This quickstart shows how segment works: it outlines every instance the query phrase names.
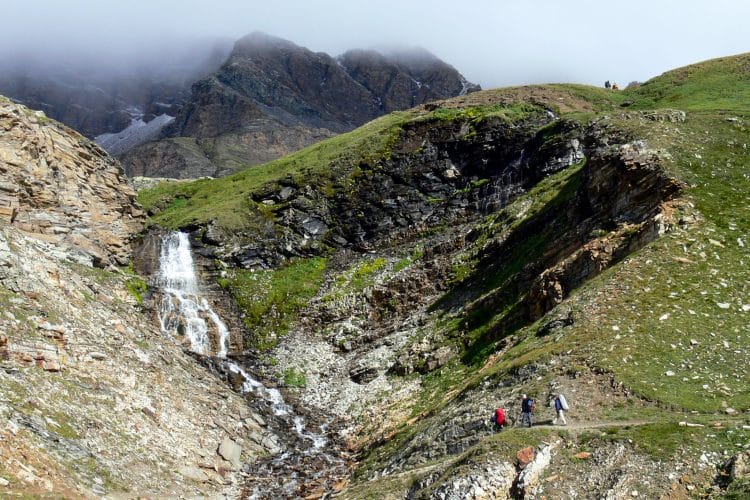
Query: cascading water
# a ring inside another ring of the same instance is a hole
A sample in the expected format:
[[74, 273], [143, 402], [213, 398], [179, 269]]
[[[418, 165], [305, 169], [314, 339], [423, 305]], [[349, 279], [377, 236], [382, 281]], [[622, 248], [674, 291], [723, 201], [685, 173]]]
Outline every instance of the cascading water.
[[[191, 350], [202, 355], [215, 355], [219, 357], [226, 357], [229, 332], [225, 324], [209, 305], [206, 299], [200, 296], [199, 288], [187, 233], [171, 232], [163, 237], [160, 255], [160, 266], [156, 282], [162, 291], [162, 297], [157, 309], [162, 332], [174, 338], [184, 337], [188, 341]], [[213, 353], [210, 331], [216, 331], [218, 349]]]
[[[302, 416], [295, 413], [293, 408], [284, 399], [278, 389], [266, 386], [246, 372], [238, 363], [226, 359], [229, 331], [225, 324], [201, 294], [187, 233], [173, 232], [163, 236], [160, 257], [160, 265], [156, 281], [161, 293], [158, 309], [162, 332], [176, 340], [184, 339], [191, 350], [199, 354], [223, 359], [213, 359], [214, 366], [222, 367], [220, 371], [231, 372], [241, 376], [242, 383], [239, 391], [243, 394], [257, 396], [250, 404], [262, 403], [273, 416], [269, 418], [277, 432], [284, 434], [285, 429], [292, 428], [296, 437], [287, 440], [287, 449], [278, 455], [253, 464], [254, 474], [279, 483], [272, 488], [269, 482], [263, 482], [261, 486], [248, 485], [247, 493], [250, 498], [264, 498], [295, 497], [310, 484], [320, 485], [333, 482], [348, 474], [346, 461], [332, 454], [326, 447], [329, 443], [327, 438], [328, 424], [320, 425], [320, 434], [307, 430]], [[300, 470], [308, 471], [301, 475]]]

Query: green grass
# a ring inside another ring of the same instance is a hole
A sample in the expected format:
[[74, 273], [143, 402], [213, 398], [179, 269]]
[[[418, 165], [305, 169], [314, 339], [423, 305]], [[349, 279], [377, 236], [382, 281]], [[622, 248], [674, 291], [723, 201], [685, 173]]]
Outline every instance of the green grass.
[[133, 296], [138, 304], [143, 304], [143, 296], [148, 290], [148, 284], [143, 278], [139, 277], [129, 278], [126, 282], [126, 287], [131, 296]]
[[750, 431], [732, 427], [725, 427], [718, 429], [708, 427], [698, 428], [682, 427], [676, 422], [661, 422], [652, 424], [639, 425], [628, 427], [614, 427], [600, 431], [591, 431], [582, 433], [577, 440], [583, 446], [593, 449], [603, 442], [622, 442], [633, 446], [636, 451], [644, 454], [655, 460], [663, 461], [679, 459], [687, 455], [697, 458], [704, 452], [710, 450], [722, 452], [727, 451], [728, 457], [742, 450], [750, 437]]
[[632, 109], [676, 108], [688, 111], [705, 111], [728, 110], [735, 112], [750, 112], [750, 52], [742, 55], [715, 59], [669, 71], [658, 77], [652, 79], [635, 89], [622, 92], [623, 97], [632, 99]]
[[283, 377], [284, 384], [288, 387], [293, 387], [298, 388], [306, 386], [306, 376], [304, 372], [297, 370], [293, 368], [288, 368], [284, 370]]
[[274, 270], [255, 270], [233, 269], [227, 271], [227, 276], [219, 281], [220, 285], [232, 294], [243, 313], [243, 320], [250, 333], [250, 342], [252, 346], [262, 349], [269, 349], [276, 345], [279, 338], [288, 332], [296, 317], [296, 313], [307, 304], [310, 299], [316, 295], [323, 281], [326, 264], [326, 258], [293, 259], [284, 267]]
[[[151, 218], [151, 223], [170, 228], [177, 228], [192, 224], [214, 221], [221, 227], [234, 229], [252, 227], [253, 211], [258, 216], [258, 207], [249, 198], [256, 190], [281, 181], [298, 187], [309, 182], [323, 185], [331, 179], [337, 179], [354, 165], [387, 156], [389, 148], [399, 135], [402, 125], [412, 115], [406, 112], [387, 115], [353, 131], [326, 140], [295, 153], [266, 164], [249, 168], [230, 176], [212, 180], [203, 179], [188, 183], [164, 183], [139, 193], [139, 201], [148, 210], [167, 203], [157, 215]], [[175, 205], [174, 199], [184, 200]]]

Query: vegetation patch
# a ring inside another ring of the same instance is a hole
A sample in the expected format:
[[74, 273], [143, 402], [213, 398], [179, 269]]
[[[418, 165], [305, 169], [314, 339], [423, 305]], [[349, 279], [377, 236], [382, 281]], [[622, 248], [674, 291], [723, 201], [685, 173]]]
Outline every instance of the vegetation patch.
[[283, 374], [283, 379], [285, 386], [290, 387], [295, 387], [297, 388], [306, 386], [306, 376], [304, 372], [297, 370], [293, 368], [287, 368]]
[[250, 346], [265, 350], [274, 347], [281, 336], [288, 332], [298, 313], [318, 291], [323, 282], [326, 265], [326, 258], [293, 259], [285, 267], [274, 270], [255, 270], [231, 269], [226, 271], [226, 277], [219, 280], [219, 284], [231, 293], [242, 312], [244, 324], [251, 332], [249, 340]]

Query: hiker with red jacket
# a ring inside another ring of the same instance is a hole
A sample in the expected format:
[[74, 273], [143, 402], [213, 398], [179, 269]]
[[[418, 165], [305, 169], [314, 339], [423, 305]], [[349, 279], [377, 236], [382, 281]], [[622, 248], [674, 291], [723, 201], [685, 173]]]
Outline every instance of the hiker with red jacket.
[[506, 422], [505, 412], [503, 408], [498, 407], [494, 412], [491, 420], [494, 424], [494, 428], [496, 432], [502, 431]]

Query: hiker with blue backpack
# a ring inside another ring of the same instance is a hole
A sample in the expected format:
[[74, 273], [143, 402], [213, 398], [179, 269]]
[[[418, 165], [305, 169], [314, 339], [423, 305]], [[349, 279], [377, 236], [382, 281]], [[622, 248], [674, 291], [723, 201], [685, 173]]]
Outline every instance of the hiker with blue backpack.
[[526, 423], [530, 428], [533, 423], [533, 412], [535, 408], [535, 404], [534, 400], [530, 398], [525, 394], [522, 395], [521, 410], [521, 427], [524, 427]]
[[552, 422], [553, 425], [557, 425], [558, 418], [561, 421], [562, 425], [567, 425], [567, 422], [563, 413], [569, 409], [568, 404], [563, 394], [559, 393], [555, 396], [554, 403], [557, 417]]

